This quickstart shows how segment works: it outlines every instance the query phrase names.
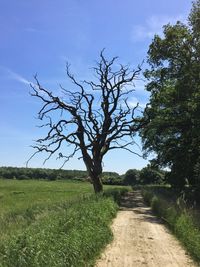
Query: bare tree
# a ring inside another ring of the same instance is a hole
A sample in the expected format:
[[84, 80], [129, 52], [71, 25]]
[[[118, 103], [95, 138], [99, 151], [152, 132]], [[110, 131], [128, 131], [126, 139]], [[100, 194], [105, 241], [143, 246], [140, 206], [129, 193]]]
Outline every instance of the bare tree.
[[[43, 105], [38, 114], [38, 118], [46, 122], [40, 127], [48, 127], [47, 135], [43, 138], [36, 140], [36, 145], [33, 146], [36, 150], [32, 157], [39, 152], [45, 151], [49, 154], [47, 160], [54, 154], [58, 153], [58, 158], [63, 158], [65, 163], [79, 151], [87, 169], [90, 178], [94, 188], [95, 194], [103, 190], [101, 179], [102, 169], [102, 161], [104, 156], [109, 150], [118, 149], [124, 149], [136, 154], [131, 148], [135, 143], [133, 138], [135, 134], [140, 128], [144, 126], [145, 122], [138, 118], [135, 114], [138, 104], [133, 108], [130, 107], [128, 98], [134, 90], [134, 80], [138, 78], [141, 68], [139, 67], [135, 70], [130, 69], [130, 67], [116, 64], [117, 57], [107, 60], [102, 51], [100, 54], [100, 60], [93, 69], [94, 73], [94, 81], [85, 81], [79, 82], [70, 71], [68, 63], [66, 67], [67, 76], [77, 88], [77, 91], [66, 89], [61, 86], [63, 97], [56, 96], [50, 90], [43, 88], [35, 75], [36, 85], [31, 85], [32, 89], [31, 95], [40, 99]], [[63, 143], [66, 143], [73, 146], [73, 150], [70, 154], [66, 155], [61, 152]], [[59, 116], [54, 116], [59, 111]]]

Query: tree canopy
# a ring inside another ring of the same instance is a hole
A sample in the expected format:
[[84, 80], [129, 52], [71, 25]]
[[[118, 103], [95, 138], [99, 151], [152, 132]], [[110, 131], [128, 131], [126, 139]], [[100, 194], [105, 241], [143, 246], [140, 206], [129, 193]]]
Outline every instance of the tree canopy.
[[145, 109], [149, 116], [150, 121], [146, 127], [142, 129], [141, 134], [144, 148], [147, 153], [156, 152], [156, 156], [152, 163], [165, 167], [169, 167], [171, 171], [169, 177], [170, 183], [178, 188], [182, 188], [187, 184], [194, 186], [199, 186], [200, 182], [200, 86], [200, 0], [194, 2], [191, 12], [188, 18], [188, 25], [178, 21], [175, 25], [168, 24], [163, 27], [163, 37], [156, 35], [151, 44], [148, 53], [148, 62], [150, 67], [145, 72], [145, 76], [148, 81], [146, 88], [150, 93], [150, 105]]
[[130, 169], [125, 173], [124, 178], [124, 184], [127, 185], [134, 185], [138, 183], [140, 172], [138, 170], [134, 169]]

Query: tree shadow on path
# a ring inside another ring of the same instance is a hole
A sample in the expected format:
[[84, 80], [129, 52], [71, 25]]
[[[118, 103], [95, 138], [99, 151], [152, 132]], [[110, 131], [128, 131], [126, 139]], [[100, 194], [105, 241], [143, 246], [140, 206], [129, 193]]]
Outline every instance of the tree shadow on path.
[[133, 211], [136, 215], [137, 213], [137, 221], [154, 223], [158, 224], [162, 224], [162, 220], [153, 215], [153, 214], [150, 207], [146, 206], [144, 203], [142, 195], [140, 190], [135, 190], [137, 191], [129, 192], [122, 198], [120, 205], [120, 210], [123, 211]]

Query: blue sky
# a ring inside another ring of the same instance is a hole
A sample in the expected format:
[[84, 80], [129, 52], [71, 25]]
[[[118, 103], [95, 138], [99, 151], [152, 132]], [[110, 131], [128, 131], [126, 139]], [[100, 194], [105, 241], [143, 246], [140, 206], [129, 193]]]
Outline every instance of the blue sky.
[[[66, 61], [70, 61], [72, 70], [81, 79], [91, 79], [91, 68], [95, 63], [102, 48], [106, 48], [106, 57], [119, 56], [119, 62], [136, 66], [146, 59], [148, 47], [155, 33], [162, 34], [162, 25], [169, 23], [174, 23], [178, 20], [186, 21], [191, 5], [191, 0], [142, 0], [138, 1], [128, 0], [103, 0], [99, 1], [91, 0], [39, 0], [22, 0], [18, 1], [10, 0], [5, 1], [0, 0], [0, 31], [1, 35], [0, 48], [0, 146], [0, 166], [23, 166], [33, 152], [31, 146], [34, 140], [41, 136], [41, 131], [35, 126], [39, 124], [36, 118], [40, 105], [38, 101], [30, 96], [30, 88], [29, 83], [33, 81], [33, 76], [36, 72], [40, 81], [43, 85], [54, 90], [61, 84], [70, 88], [69, 84], [66, 79], [65, 68]], [[105, 156], [104, 165], [104, 170], [123, 173], [132, 168], [142, 169], [148, 162], [127, 152], [117, 150]], [[54, 158], [43, 166], [44, 154], [35, 158], [29, 163], [30, 167], [60, 168], [61, 163]], [[136, 90], [131, 100], [133, 103], [138, 101], [143, 105], [147, 102], [148, 96], [144, 89], [143, 82], [139, 81], [136, 85]], [[85, 169], [83, 163], [75, 157], [65, 165], [65, 169]]]

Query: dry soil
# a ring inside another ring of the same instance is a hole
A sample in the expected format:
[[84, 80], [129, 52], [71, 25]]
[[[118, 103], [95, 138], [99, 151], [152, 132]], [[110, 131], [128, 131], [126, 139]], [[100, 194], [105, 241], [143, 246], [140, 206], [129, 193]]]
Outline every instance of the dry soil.
[[140, 191], [135, 191], [127, 194], [122, 203], [121, 208], [113, 222], [112, 229], [114, 236], [113, 242], [107, 246], [101, 257], [96, 263], [96, 267], [135, 267], [139, 266], [160, 267], [181, 267], [196, 266], [189, 256], [176, 239], [163, 224], [162, 222], [153, 215], [149, 207], [144, 205]]

